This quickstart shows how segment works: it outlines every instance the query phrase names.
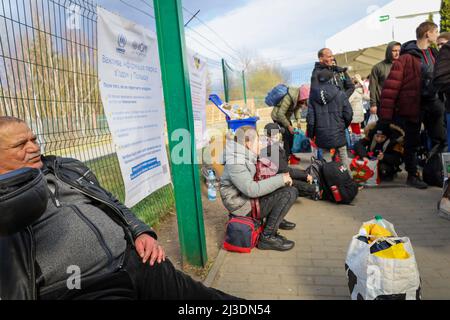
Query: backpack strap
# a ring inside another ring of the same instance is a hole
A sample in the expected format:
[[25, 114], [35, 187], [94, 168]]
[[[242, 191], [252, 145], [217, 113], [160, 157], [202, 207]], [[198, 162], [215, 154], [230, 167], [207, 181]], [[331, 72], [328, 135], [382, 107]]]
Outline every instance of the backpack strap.
[[261, 217], [260, 206], [259, 199], [251, 199], [251, 203], [252, 209], [251, 214], [252, 218], [258, 221], [261, 221]]
[[[251, 199], [251, 209], [252, 207], [251, 214], [252, 218], [256, 220], [261, 221], [260, 206], [259, 199], [257, 198], [255, 199]], [[257, 164], [255, 164], [256, 169], [256, 173], [254, 177], [254, 181], [258, 182], [260, 177], [260, 167], [257, 162]], [[259, 159], [256, 161], [259, 162]]]

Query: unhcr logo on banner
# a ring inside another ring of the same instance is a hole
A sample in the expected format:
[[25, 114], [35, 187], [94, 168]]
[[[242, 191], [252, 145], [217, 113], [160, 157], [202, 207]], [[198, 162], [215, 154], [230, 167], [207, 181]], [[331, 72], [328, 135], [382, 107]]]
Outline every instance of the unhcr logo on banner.
[[148, 46], [143, 43], [144, 42], [139, 43], [135, 41], [133, 41], [132, 46], [135, 52], [138, 56], [145, 57], [147, 54], [148, 50]]
[[118, 53], [125, 54], [126, 50], [125, 49], [127, 43], [127, 39], [124, 35], [120, 34], [118, 37], [118, 48], [116, 50]]

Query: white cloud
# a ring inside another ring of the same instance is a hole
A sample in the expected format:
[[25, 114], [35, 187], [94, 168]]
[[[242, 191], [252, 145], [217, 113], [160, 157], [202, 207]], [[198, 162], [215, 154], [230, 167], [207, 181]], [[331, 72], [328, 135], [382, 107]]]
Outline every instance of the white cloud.
[[[245, 5], [207, 22], [207, 24], [219, 34], [238, 51], [243, 48], [252, 48], [256, 54], [267, 59], [276, 60], [286, 67], [294, 66], [312, 62], [316, 60], [316, 54], [319, 49], [325, 46], [326, 39], [365, 16], [369, 7], [375, 5], [383, 5], [391, 0], [359, 0], [355, 2], [344, 0], [327, 1], [323, 0], [253, 0]], [[194, 30], [211, 40], [222, 49], [218, 49], [191, 31], [185, 31], [191, 37], [187, 39], [188, 45], [193, 49], [213, 59], [220, 59], [220, 55], [227, 59], [229, 53], [236, 55], [205, 26], [197, 25]], [[213, 53], [199, 45], [197, 41], [215, 51], [224, 51], [217, 53]], [[193, 42], [192, 37], [199, 39]]]
[[[311, 61], [312, 53], [304, 50], [301, 38], [304, 29], [311, 23], [313, 18], [309, 18], [304, 12], [314, 12], [316, 5], [310, 2], [291, 0], [276, 1], [270, 0], [254, 0], [246, 5], [208, 22], [209, 26], [220, 34], [226, 41], [234, 46], [237, 51], [243, 48], [252, 48], [256, 54], [267, 59], [277, 60], [284, 65], [296, 65]], [[192, 40], [192, 36], [214, 51], [220, 51], [194, 32], [187, 30], [188, 37], [187, 42], [190, 47], [214, 59], [218, 59], [218, 55], [212, 53]], [[223, 48], [223, 52], [234, 53], [205, 26], [199, 25], [194, 30], [206, 37], [214, 40], [218, 47]]]

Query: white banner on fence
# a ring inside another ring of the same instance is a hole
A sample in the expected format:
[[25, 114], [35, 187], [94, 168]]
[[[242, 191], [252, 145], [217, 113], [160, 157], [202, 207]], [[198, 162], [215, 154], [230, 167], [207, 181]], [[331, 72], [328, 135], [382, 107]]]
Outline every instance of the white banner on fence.
[[125, 187], [125, 204], [129, 207], [133, 206], [158, 189], [170, 183], [170, 173], [164, 139], [164, 124], [161, 74], [156, 36], [153, 32], [125, 19], [98, 7], [98, 68], [101, 96], [107, 119], [119, 160]]
[[206, 129], [206, 113], [207, 69], [207, 60], [200, 55], [189, 50], [188, 51], [188, 62], [190, 77], [190, 82], [192, 102], [195, 130], [196, 145], [197, 149], [203, 149], [208, 143], [208, 139]]

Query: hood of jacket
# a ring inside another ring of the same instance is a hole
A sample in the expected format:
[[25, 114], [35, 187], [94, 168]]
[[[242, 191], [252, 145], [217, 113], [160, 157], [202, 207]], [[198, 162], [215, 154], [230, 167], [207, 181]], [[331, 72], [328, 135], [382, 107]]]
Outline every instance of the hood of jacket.
[[289, 94], [291, 97], [293, 101], [295, 106], [297, 106], [298, 102], [298, 99], [300, 95], [300, 87], [294, 87], [290, 86], [288, 89]]
[[315, 67], [316, 70], [319, 71], [324, 69], [328, 69], [336, 73], [343, 73], [347, 72], [348, 68], [344, 68], [339, 66], [330, 66], [332, 67], [323, 64], [319, 62], [316, 62]]
[[[404, 141], [405, 133], [403, 129], [402, 130], [399, 126], [392, 124], [390, 124], [391, 134], [392, 135], [386, 138], [391, 139], [393, 138], [395, 142], [399, 143], [403, 143]], [[364, 133], [371, 141], [374, 137], [376, 132], [375, 131], [377, 124], [378, 123], [374, 122], [367, 125], [364, 129]]]
[[385, 62], [388, 63], [393, 63], [393, 56], [392, 51], [395, 46], [401, 46], [401, 43], [394, 41], [392, 42], [390, 42], [387, 47], [385, 57]]
[[423, 57], [422, 50], [417, 46], [417, 42], [416, 40], [412, 40], [403, 44], [401, 48], [401, 55], [408, 54], [421, 58]]
[[312, 89], [310, 99], [315, 102], [321, 105], [325, 105], [330, 103], [331, 102], [335, 99], [339, 92], [339, 88], [337, 86], [330, 84], [326, 83], [328, 84], [321, 84], [317, 87]]

